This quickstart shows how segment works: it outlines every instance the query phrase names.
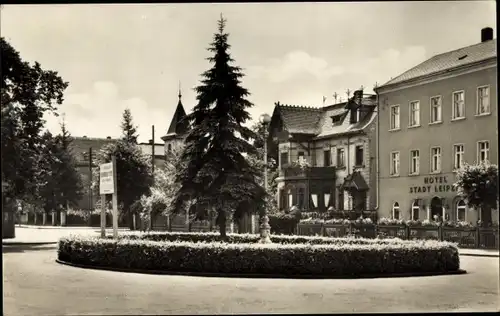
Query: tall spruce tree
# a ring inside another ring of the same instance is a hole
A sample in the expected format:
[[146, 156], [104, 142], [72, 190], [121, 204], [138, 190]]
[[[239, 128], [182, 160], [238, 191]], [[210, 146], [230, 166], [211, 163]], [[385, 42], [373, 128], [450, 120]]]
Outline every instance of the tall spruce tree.
[[122, 134], [122, 139], [126, 142], [128, 143], [137, 144], [137, 139], [138, 137], [137, 132], [137, 128], [138, 127], [134, 126], [132, 117], [130, 109], [124, 109], [121, 126], [123, 135]]
[[72, 151], [71, 145], [73, 140], [69, 132], [66, 127], [65, 119], [63, 117], [60, 134], [55, 137], [55, 141], [57, 145], [57, 155], [59, 159], [58, 171], [60, 191], [59, 204], [63, 206], [63, 208], [67, 206], [74, 206], [81, 198], [83, 194], [83, 185], [81, 176], [77, 168], [77, 163]]
[[214, 34], [214, 38], [208, 50], [215, 55], [207, 59], [213, 64], [212, 68], [202, 74], [201, 85], [195, 88], [198, 103], [187, 117], [192, 127], [187, 136], [181, 158], [186, 164], [179, 167], [176, 177], [179, 187], [172, 203], [172, 212], [180, 212], [184, 210], [188, 201], [194, 201], [199, 205], [209, 205], [217, 211], [217, 221], [222, 239], [226, 237], [226, 223], [228, 216], [244, 202], [254, 200], [263, 200], [267, 192], [256, 182], [260, 171], [253, 167], [242, 154], [256, 155], [256, 149], [248, 140], [256, 138], [255, 132], [243, 125], [250, 117], [247, 111], [252, 105], [246, 98], [250, 93], [240, 85], [242, 76], [241, 68], [230, 65], [233, 61], [229, 53], [228, 35], [225, 31], [226, 20], [221, 16], [218, 25], [218, 32]]

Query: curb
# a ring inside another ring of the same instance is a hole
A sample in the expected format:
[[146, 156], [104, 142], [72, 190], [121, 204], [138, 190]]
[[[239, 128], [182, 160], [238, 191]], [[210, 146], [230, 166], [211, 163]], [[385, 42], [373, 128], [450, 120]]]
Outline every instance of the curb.
[[2, 246], [24, 246], [22, 245], [29, 246], [48, 245], [55, 245], [59, 242], [4, 242], [3, 241]]
[[481, 254], [463, 253], [459, 253], [459, 256], [463, 256], [480, 257], [498, 258], [500, 257], [500, 255], [498, 254]]
[[440, 272], [405, 273], [394, 274], [386, 275], [382, 274], [374, 275], [362, 275], [340, 276], [310, 275], [293, 275], [271, 274], [232, 274], [214, 273], [192, 272], [182, 272], [170, 271], [154, 270], [134, 269], [94, 266], [72, 263], [57, 259], [55, 261], [60, 264], [78, 268], [100, 270], [116, 272], [135, 273], [141, 274], [160, 275], [188, 276], [193, 277], [241, 278], [264, 279], [362, 279], [385, 278], [419, 277], [431, 276], [450, 275], [466, 274], [468, 271], [460, 269], [456, 271]]

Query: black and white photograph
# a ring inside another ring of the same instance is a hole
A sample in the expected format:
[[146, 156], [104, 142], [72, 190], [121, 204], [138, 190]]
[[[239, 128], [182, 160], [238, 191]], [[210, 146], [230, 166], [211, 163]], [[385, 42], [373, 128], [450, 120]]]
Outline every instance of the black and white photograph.
[[94, 315], [162, 315], [500, 312], [497, 53], [496, 0], [450, 1], [147, 3], [0, 4], [2, 232], [3, 316]]

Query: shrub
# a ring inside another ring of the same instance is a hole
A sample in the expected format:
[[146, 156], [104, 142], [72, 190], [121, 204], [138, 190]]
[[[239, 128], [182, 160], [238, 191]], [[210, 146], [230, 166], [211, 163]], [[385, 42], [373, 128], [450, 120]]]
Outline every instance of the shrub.
[[291, 214], [274, 214], [269, 216], [269, 223], [271, 227], [271, 233], [293, 234], [295, 230], [298, 223], [297, 217]]
[[163, 242], [124, 239], [116, 240], [79, 236], [71, 236], [60, 239], [58, 246], [58, 259], [64, 261], [77, 264], [106, 267], [181, 272], [260, 274], [313, 275], [325, 275], [336, 276], [377, 274], [455, 271], [459, 269], [459, 257], [457, 247], [451, 243], [433, 241], [421, 242], [399, 242], [363, 244], [325, 244], [321, 245], [301, 244], [237, 244], [175, 241]]
[[[315, 245], [320, 244], [382, 244], [416, 242], [399, 239], [382, 239], [360, 238], [336, 238], [316, 236], [306, 236], [270, 235], [271, 241], [278, 244], [311, 244]], [[136, 240], [167, 241], [172, 242], [176, 241], [183, 242], [216, 242], [221, 241], [220, 234], [211, 232], [207, 233], [177, 232], [124, 232], [118, 236], [122, 239]], [[256, 234], [228, 234], [225, 242], [232, 243], [257, 243], [261, 237]]]

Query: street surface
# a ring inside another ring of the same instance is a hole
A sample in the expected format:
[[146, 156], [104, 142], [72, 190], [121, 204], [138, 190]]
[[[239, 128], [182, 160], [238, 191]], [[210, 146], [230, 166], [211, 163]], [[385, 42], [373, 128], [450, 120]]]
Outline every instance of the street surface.
[[499, 311], [499, 258], [461, 256], [461, 267], [467, 270], [469, 274], [444, 276], [383, 279], [332, 280], [247, 279], [149, 275], [82, 269], [56, 264], [56, 245], [3, 245], [4, 271], [4, 315], [41, 315], [182, 314], [253, 313], [279, 313], [420, 312], [459, 311]]

